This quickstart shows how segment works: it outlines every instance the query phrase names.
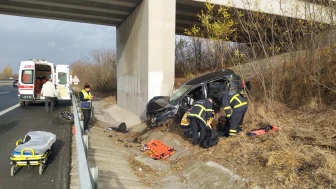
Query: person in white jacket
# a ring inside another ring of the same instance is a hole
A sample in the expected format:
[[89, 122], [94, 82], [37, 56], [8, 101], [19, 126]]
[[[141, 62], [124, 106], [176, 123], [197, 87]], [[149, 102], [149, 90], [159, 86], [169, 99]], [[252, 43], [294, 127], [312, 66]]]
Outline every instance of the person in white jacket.
[[43, 84], [41, 92], [41, 95], [45, 97], [45, 107], [47, 112], [49, 112], [48, 105], [49, 100], [50, 102], [50, 106], [51, 104], [50, 111], [51, 112], [52, 112], [54, 107], [54, 99], [57, 95], [55, 87], [53, 83], [52, 84], [52, 79], [50, 79], [44, 84]]

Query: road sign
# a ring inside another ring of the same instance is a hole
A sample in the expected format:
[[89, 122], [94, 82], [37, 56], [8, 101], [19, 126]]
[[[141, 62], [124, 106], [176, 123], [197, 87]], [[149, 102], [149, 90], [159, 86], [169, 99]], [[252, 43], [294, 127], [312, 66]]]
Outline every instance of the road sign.
[[76, 85], [78, 85], [78, 82], [80, 82], [77, 76], [75, 75], [73, 79], [73, 83]]
[[72, 80], [75, 85], [78, 85], [78, 81], [79, 83], [80, 81], [76, 75], [75, 75], [73, 79]]

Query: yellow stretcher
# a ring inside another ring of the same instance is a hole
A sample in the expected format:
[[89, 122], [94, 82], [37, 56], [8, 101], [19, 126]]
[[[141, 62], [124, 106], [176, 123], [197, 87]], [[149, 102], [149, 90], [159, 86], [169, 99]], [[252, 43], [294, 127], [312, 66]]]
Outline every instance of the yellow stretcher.
[[[31, 165], [32, 166], [39, 166], [39, 173], [41, 176], [43, 172], [47, 161], [53, 149], [53, 146], [51, 146], [50, 149], [46, 150], [43, 154], [36, 154], [34, 149], [32, 148], [24, 148], [19, 152], [21, 153], [16, 152], [16, 153], [13, 152], [11, 158], [10, 156], [11, 163], [10, 161], [11, 167], [10, 173], [12, 177], [13, 176], [14, 176], [19, 167], [27, 166], [29, 170]], [[16, 141], [16, 146], [23, 144], [23, 143], [22, 139], [18, 139], [20, 140]]]

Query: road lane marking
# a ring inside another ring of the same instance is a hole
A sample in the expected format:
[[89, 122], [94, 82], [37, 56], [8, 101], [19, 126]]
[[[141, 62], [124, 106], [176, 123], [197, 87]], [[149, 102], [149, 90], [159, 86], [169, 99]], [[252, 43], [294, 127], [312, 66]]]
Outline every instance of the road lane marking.
[[0, 94], [10, 93], [9, 92], [11, 91], [8, 91], [4, 92], [0, 92]]
[[16, 108], [20, 106], [20, 104], [17, 104], [15, 105], [0, 112], [0, 116], [2, 116], [2, 115], [7, 113], [7, 112], [11, 111]]

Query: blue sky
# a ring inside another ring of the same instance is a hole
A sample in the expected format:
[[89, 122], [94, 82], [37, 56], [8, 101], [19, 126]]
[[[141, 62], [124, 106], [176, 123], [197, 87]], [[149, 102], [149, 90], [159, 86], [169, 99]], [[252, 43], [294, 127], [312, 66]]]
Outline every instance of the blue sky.
[[6, 64], [11, 64], [14, 73], [18, 73], [20, 61], [34, 58], [45, 59], [56, 64], [68, 64], [81, 58], [81, 57], [88, 56], [91, 50], [105, 48], [115, 48], [116, 40], [116, 31], [115, 27], [72, 22], [23, 17], [4, 15], [0, 15], [0, 72]]

